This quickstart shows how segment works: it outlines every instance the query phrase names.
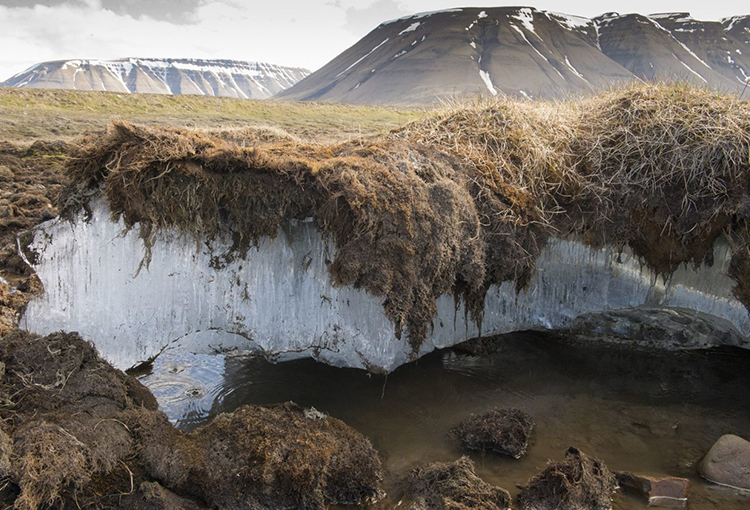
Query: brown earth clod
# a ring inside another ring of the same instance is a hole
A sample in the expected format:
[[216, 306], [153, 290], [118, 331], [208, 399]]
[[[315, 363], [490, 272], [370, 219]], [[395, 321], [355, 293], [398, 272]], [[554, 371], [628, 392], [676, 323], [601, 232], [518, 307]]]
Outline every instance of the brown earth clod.
[[464, 448], [476, 451], [491, 451], [519, 459], [526, 453], [531, 433], [534, 426], [534, 421], [527, 413], [519, 409], [511, 408], [490, 411], [479, 415], [471, 416], [450, 431], [451, 436], [458, 440]]
[[550, 462], [546, 469], [531, 479], [517, 497], [522, 510], [545, 510], [557, 508], [564, 508], [570, 510], [612, 510], [612, 495], [617, 487], [617, 482], [614, 475], [601, 460], [590, 457], [572, 446], [566, 453], [564, 462]]
[[465, 456], [453, 462], [447, 463], [436, 462], [416, 469], [411, 472], [406, 481], [406, 493], [405, 498], [410, 502], [408, 508], [412, 510], [465, 510], [469, 509], [506, 510], [510, 508], [511, 500], [510, 494], [504, 489], [487, 484], [476, 475], [473, 462]]

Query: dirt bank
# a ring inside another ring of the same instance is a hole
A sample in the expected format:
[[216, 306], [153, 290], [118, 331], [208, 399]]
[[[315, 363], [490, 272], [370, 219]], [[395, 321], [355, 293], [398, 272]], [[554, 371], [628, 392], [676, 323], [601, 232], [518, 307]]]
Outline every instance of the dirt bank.
[[0, 336], [8, 333], [17, 325], [18, 313], [35, 293], [41, 290], [40, 284], [29, 268], [18, 255], [16, 247], [16, 234], [57, 215], [58, 196], [61, 188], [69, 182], [62, 169], [70, 146], [63, 142], [37, 142], [24, 146], [0, 141], [0, 278], [0, 332]]
[[[85, 207], [92, 192], [103, 192], [115, 217], [122, 216], [127, 226], [138, 224], [148, 247], [159, 229], [174, 227], [203, 239], [222, 234], [233, 235], [234, 247], [216, 257], [216, 264], [242, 254], [261, 237], [273, 236], [292, 219], [314, 218], [319, 229], [333, 240], [339, 249], [328, 270], [335, 284], [364, 288], [380, 298], [397, 336], [406, 330], [415, 353], [430, 329], [439, 295], [450, 294], [466, 303], [473, 319], [481, 326], [485, 293], [490, 285], [513, 280], [519, 290], [525, 286], [539, 254], [550, 236], [580, 236], [592, 245], [630, 245], [646, 264], [666, 277], [682, 263], [711, 262], [713, 244], [720, 235], [731, 240], [739, 269], [748, 251], [748, 217], [750, 162], [750, 102], [682, 85], [642, 85], [575, 102], [552, 104], [507, 99], [448, 109], [375, 140], [316, 146], [286, 139], [258, 147], [244, 147], [206, 133], [168, 128], [159, 129], [118, 122], [104, 134], [82, 138], [68, 168], [72, 184], [62, 194], [62, 212], [70, 217]], [[744, 275], [736, 272], [738, 298], [750, 306]]]

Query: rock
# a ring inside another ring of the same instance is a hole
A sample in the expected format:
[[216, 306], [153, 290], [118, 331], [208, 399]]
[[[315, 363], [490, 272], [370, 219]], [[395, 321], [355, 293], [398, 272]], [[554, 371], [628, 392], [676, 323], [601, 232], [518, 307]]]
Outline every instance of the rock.
[[465, 448], [476, 451], [489, 450], [518, 459], [526, 453], [529, 438], [534, 426], [534, 422], [530, 416], [522, 410], [511, 408], [490, 411], [481, 415], [472, 416], [462, 422], [450, 432]]
[[668, 508], [686, 508], [688, 503], [688, 499], [690, 488], [690, 481], [684, 478], [670, 477], [660, 478], [626, 472], [616, 472], [616, 477], [620, 486], [636, 491], [647, 497], [649, 506]]
[[743, 341], [742, 335], [733, 324], [724, 319], [689, 309], [658, 307], [638, 307], [630, 309], [623, 309], [583, 314], [576, 318], [568, 328], [559, 331], [559, 334], [583, 342], [599, 341], [643, 348], [651, 348], [671, 350], [694, 349], [703, 349], [718, 345], [742, 345]]
[[750, 490], [750, 443], [742, 438], [735, 435], [728, 434], [721, 437], [711, 448], [699, 465], [698, 470], [701, 476], [712, 482], [736, 488]]
[[466, 509], [505, 510], [510, 508], [511, 498], [509, 493], [503, 489], [486, 483], [475, 474], [473, 462], [465, 456], [451, 463], [432, 463], [416, 469], [411, 472], [406, 481], [407, 489], [405, 499], [410, 502], [408, 510], [462, 510]]
[[324, 420], [328, 418], [327, 414], [319, 411], [313, 407], [304, 410], [304, 415], [307, 419], [312, 420]]
[[612, 495], [617, 486], [616, 479], [601, 460], [592, 458], [572, 446], [567, 450], [564, 462], [551, 462], [543, 472], [532, 478], [519, 494], [518, 500], [522, 510], [547, 510], [551, 509], [582, 510], [610, 510], [612, 506]]

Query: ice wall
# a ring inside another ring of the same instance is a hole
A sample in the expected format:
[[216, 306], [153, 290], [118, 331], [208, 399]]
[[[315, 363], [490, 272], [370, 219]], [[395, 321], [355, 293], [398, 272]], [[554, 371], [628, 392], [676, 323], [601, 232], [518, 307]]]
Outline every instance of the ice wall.
[[[234, 260], [219, 270], [212, 259], [227, 249], [220, 241], [207, 246], [175, 232], [159, 233], [148, 267], [142, 266], [145, 250], [137, 228], [126, 232], [122, 223], [112, 222], [104, 201], [94, 202], [91, 222], [55, 220], [38, 227], [27, 252], [37, 254], [29, 258], [45, 288], [45, 293], [29, 303], [21, 326], [42, 335], [59, 330], [77, 331], [94, 342], [102, 355], [118, 367], [127, 368], [174, 346], [200, 353], [230, 349], [259, 349], [272, 358], [313, 356], [332, 365], [391, 370], [411, 359], [407, 338], [396, 339], [393, 326], [384, 315], [380, 298], [350, 287], [336, 288], [330, 284], [327, 266], [336, 248], [322, 237], [311, 222], [297, 222], [280, 231], [276, 240], [265, 239], [242, 260]], [[527, 289], [516, 295], [514, 281], [490, 288], [487, 296], [482, 334], [487, 335], [525, 329], [562, 327], [582, 313], [642, 305], [683, 307], [714, 315], [733, 323], [745, 339], [750, 335], [750, 320], [744, 307], [731, 296], [732, 281], [726, 276], [730, 250], [723, 244], [716, 245], [713, 267], [681, 267], [666, 284], [629, 253], [608, 249], [592, 249], [576, 241], [553, 239], [538, 258], [537, 271]], [[419, 354], [479, 336], [478, 329], [449, 295], [440, 298], [434, 328]]]

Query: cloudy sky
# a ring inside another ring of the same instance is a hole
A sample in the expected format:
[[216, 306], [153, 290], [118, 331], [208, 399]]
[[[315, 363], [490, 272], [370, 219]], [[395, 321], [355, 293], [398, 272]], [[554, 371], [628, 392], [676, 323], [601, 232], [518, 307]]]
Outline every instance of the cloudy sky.
[[537, 8], [592, 17], [606, 11], [651, 13], [656, 12], [689, 11], [698, 19], [714, 20], [736, 14], [750, 14], [750, 5], [744, 0], [541, 0], [534, 2], [473, 1], [467, 4], [458, 0], [88, 0], [0, 0], [0, 82], [40, 61], [79, 58], [108, 59], [133, 56], [152, 57], [222, 58], [259, 61], [317, 69], [354, 43], [382, 21], [420, 12], [465, 6], [533, 5]]

